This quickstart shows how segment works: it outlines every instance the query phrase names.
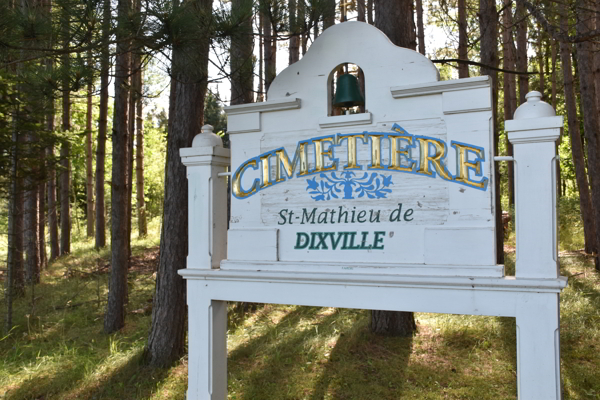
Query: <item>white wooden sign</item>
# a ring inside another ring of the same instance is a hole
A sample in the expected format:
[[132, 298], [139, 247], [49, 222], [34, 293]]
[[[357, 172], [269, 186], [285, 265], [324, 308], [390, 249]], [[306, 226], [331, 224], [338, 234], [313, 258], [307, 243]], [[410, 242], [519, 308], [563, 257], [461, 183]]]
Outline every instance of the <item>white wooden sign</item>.
[[[227, 107], [231, 151], [223, 149], [210, 127], [196, 137], [192, 148], [181, 150], [182, 160], [187, 167], [190, 188], [188, 268], [180, 272], [188, 281], [189, 327], [189, 399], [226, 399], [226, 304], [227, 300], [390, 310], [509, 316], [517, 317], [519, 399], [561, 399], [558, 336], [558, 297], [567, 280], [558, 276], [553, 168], [554, 148], [563, 120], [533, 92], [505, 127], [513, 144], [516, 175], [517, 277], [504, 277], [504, 267], [496, 264], [491, 89], [487, 76], [442, 82], [434, 65], [419, 53], [394, 46], [379, 30], [361, 22], [347, 22], [325, 30], [302, 60], [285, 69], [271, 84], [266, 102]], [[358, 64], [365, 76], [366, 113], [330, 116], [334, 70], [343, 63]], [[232, 192], [230, 226], [226, 233], [225, 168], [231, 167]]]

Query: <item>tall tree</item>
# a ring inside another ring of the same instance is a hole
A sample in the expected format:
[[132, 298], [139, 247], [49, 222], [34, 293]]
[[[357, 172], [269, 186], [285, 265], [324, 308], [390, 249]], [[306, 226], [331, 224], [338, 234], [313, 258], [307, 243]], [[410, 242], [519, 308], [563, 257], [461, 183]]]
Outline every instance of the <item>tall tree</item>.
[[417, 22], [418, 41], [418, 45], [419, 53], [425, 55], [425, 36], [423, 20], [423, 9], [422, 0], [416, 0]]
[[[299, 60], [300, 41], [298, 23], [298, 19], [299, 15], [298, 10], [297, 0], [289, 0], [289, 24], [290, 28], [289, 51], [289, 65], [293, 64]], [[299, 0], [300, 2], [305, 1], [303, 0]]]
[[[94, 237], [94, 203], [93, 180], [93, 165], [92, 142], [92, 112], [93, 86], [91, 78], [87, 85], [86, 120], [86, 140], [85, 144], [86, 154], [86, 212], [87, 228], [86, 233], [88, 238]], [[91, 69], [91, 52], [88, 61], [89, 66]]]
[[[458, 28], [459, 32], [458, 55], [458, 59], [468, 61], [468, 47], [467, 24], [467, 17], [466, 0], [458, 0]], [[459, 78], [469, 78], [469, 68], [467, 63], [459, 63], [458, 68]]]
[[274, 25], [273, 12], [270, 2], [266, 2], [263, 8], [263, 44], [264, 48], [263, 52], [264, 56], [264, 67], [265, 79], [264, 83], [265, 87], [265, 93], [268, 92], [271, 83], [276, 75], [276, 60], [277, 40], [276, 35], [273, 34], [273, 23]]
[[96, 178], [95, 182], [96, 202], [96, 212], [95, 247], [98, 249], [106, 245], [105, 206], [105, 192], [104, 188], [105, 172], [105, 159], [106, 135], [108, 119], [108, 92], [110, 65], [109, 45], [111, 18], [111, 4], [110, 0], [104, 0], [103, 7], [102, 40], [100, 73], [101, 75], [100, 90], [99, 119], [96, 154]]
[[[503, 68], [510, 71], [515, 69], [515, 58], [513, 53], [514, 45], [512, 31], [513, 31], [512, 0], [504, 0], [502, 45], [503, 51]], [[512, 119], [517, 106], [516, 93], [516, 84], [514, 74], [503, 72], [504, 106], [504, 121]], [[508, 197], [510, 206], [514, 206], [514, 164], [509, 162], [507, 166], [508, 188]], [[507, 156], [513, 156], [513, 148], [507, 136], [505, 143]]]
[[[165, 177], [164, 209], [157, 280], [153, 305], [152, 322], [146, 354], [147, 361], [153, 366], [168, 366], [184, 353], [186, 312], [185, 283], [176, 271], [186, 267], [188, 236], [188, 210], [187, 201], [188, 195], [186, 169], [180, 160], [179, 149], [190, 146], [195, 135], [199, 133], [203, 122], [203, 109], [208, 77], [208, 56], [212, 22], [212, 0], [187, 0], [180, 5], [174, 0], [175, 23], [181, 23], [182, 29], [180, 39], [173, 45], [172, 62], [172, 87], [176, 85], [170, 100], [169, 131], [167, 141], [167, 161]], [[192, 19], [194, 23], [184, 22], [183, 18]]]
[[[581, 41], [576, 44], [581, 101], [585, 136], [587, 140], [588, 160], [588, 171], [591, 181], [592, 197], [595, 218], [596, 234], [596, 249], [600, 249], [600, 203], [600, 161], [599, 118], [597, 110], [597, 95], [593, 70], [594, 66], [593, 45], [592, 41]], [[585, 0], [576, 0], [578, 11], [576, 29], [578, 35], [585, 35], [594, 29], [594, 22], [593, 13], [589, 10], [594, 10], [593, 5]], [[600, 271], [600, 260], [597, 254], [595, 260], [596, 269]]]
[[[491, 77], [492, 85], [492, 103], [493, 118], [492, 118], [494, 154], [499, 154], [499, 141], [498, 132], [496, 124], [497, 118], [497, 113], [498, 95], [497, 91], [498, 85], [498, 74], [496, 69], [498, 66], [497, 42], [498, 28], [498, 15], [495, 2], [494, 0], [480, 0], [479, 5], [479, 23], [481, 36], [480, 43], [480, 57], [482, 65], [481, 70], [481, 75], [487, 75]], [[500, 175], [497, 162], [495, 168], [495, 189], [496, 240], [497, 264], [504, 264], [504, 252], [502, 215], [500, 185]]]
[[[230, 57], [231, 83], [231, 105], [249, 103], [253, 101], [253, 57], [252, 4], [252, 0], [232, 0], [232, 6], [231, 13], [233, 22], [236, 29], [232, 32], [231, 39]], [[290, 61], [292, 56], [290, 52]]]
[[[60, 235], [60, 255], [70, 253], [70, 237], [71, 233], [70, 204], [69, 196], [70, 182], [70, 145], [67, 139], [62, 141], [60, 151], [61, 164], [60, 177], [60, 226], [61, 230]], [[69, 132], [71, 128], [71, 123], [70, 80], [69, 76], [70, 60], [69, 48], [70, 34], [70, 14], [67, 4], [63, 4], [62, 15], [62, 44], [64, 53], [62, 57], [62, 128], [63, 132]]]
[[[527, 10], [521, 1], [517, 1], [516, 12], [516, 24], [517, 28], [516, 43], [517, 50], [516, 59], [516, 67], [519, 72], [527, 72], [528, 59], [527, 50], [528, 43], [527, 38], [527, 29], [528, 15]], [[519, 104], [524, 104], [526, 101], [525, 95], [529, 92], [529, 75], [525, 74], [520, 74], [518, 78], [519, 92]]]
[[403, 0], [393, 1], [375, 0], [375, 26], [386, 34], [391, 41], [398, 46], [416, 50], [417, 46], [416, 37], [416, 32], [413, 13], [413, 4], [412, 0]]
[[108, 303], [104, 321], [104, 331], [109, 333], [119, 330], [124, 326], [125, 318], [125, 304], [127, 296], [127, 274], [129, 257], [127, 223], [128, 211], [127, 198], [128, 141], [129, 137], [128, 114], [129, 88], [128, 81], [130, 62], [130, 43], [126, 39], [128, 34], [126, 29], [131, 11], [131, 0], [119, 0], [118, 5], [117, 30], [117, 52], [115, 70], [115, 95], [112, 140], [113, 149], [112, 154], [111, 205], [111, 273], [109, 286]]
[[[375, 0], [375, 26], [385, 33], [395, 45], [415, 50], [417, 46], [414, 20], [411, 0], [388, 1], [382, 0]], [[371, 330], [376, 333], [389, 335], [402, 336], [411, 336], [416, 330], [416, 324], [413, 312], [405, 312], [372, 310], [371, 315]]]
[[[143, 75], [141, 64], [141, 55], [135, 52], [134, 56], [135, 60], [134, 67], [136, 70], [134, 77], [135, 81], [134, 86], [134, 90], [137, 96], [136, 101], [136, 205], [138, 221], [138, 233], [139, 237], [145, 237], [147, 234], [147, 229], [146, 210], [144, 192], [144, 142], [143, 109], [143, 99], [142, 92]], [[138, 7], [142, 4], [138, 0]]]
[[[591, 201], [588, 180], [585, 167], [585, 160], [578, 117], [572, 66], [571, 63], [571, 47], [570, 43], [564, 42], [560, 42], [560, 56], [562, 64], [564, 87], [564, 92], [568, 123], [568, 129], [571, 141], [572, 158], [575, 168], [576, 180], [579, 192], [579, 201], [584, 230], [585, 246], [586, 253], [591, 254], [596, 252], [596, 229], [593, 206]], [[560, 17], [561, 27], [564, 31], [568, 31], [568, 10], [567, 5], [563, 3], [560, 7]]]

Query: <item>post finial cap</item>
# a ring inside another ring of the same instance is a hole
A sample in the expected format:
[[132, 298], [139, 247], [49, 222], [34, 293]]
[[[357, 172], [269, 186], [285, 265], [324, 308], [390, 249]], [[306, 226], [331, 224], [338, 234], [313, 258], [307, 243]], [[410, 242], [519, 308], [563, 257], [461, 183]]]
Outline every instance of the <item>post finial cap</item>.
[[196, 135], [193, 140], [192, 147], [223, 147], [223, 144], [221, 138], [213, 132], [213, 126], [207, 124], [202, 127], [202, 132]]
[[527, 101], [517, 108], [514, 114], [513, 120], [537, 118], [548, 117], [552, 117], [556, 115], [555, 111], [552, 106], [545, 102], [541, 100], [542, 94], [537, 91], [531, 91], [525, 96]]

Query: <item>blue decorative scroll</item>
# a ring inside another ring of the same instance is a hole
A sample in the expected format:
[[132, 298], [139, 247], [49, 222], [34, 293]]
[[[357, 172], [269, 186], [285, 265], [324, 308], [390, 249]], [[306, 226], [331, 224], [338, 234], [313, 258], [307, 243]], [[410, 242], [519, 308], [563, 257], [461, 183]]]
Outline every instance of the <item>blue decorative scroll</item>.
[[391, 175], [387, 176], [377, 173], [369, 173], [365, 172], [362, 177], [358, 178], [354, 172], [348, 171], [343, 171], [338, 178], [336, 171], [328, 175], [324, 173], [319, 174], [320, 180], [315, 177], [306, 181], [308, 185], [306, 189], [315, 201], [326, 201], [334, 198], [351, 199], [360, 198], [366, 196], [371, 199], [386, 198], [387, 194], [393, 191], [387, 187], [393, 184]]

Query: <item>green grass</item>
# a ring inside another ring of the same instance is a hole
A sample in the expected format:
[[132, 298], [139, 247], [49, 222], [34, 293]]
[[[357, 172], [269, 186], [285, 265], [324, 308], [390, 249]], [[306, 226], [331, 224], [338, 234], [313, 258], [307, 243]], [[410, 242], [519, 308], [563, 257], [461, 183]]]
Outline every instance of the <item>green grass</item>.
[[[229, 399], [247, 400], [280, 399], [335, 400], [364, 399], [516, 399], [516, 351], [514, 319], [417, 313], [419, 333], [411, 338], [380, 337], [369, 333], [369, 312], [360, 310], [273, 305], [261, 305], [244, 313], [230, 305], [228, 347]], [[154, 291], [153, 267], [157, 253], [158, 239], [157, 234], [133, 243], [134, 265], [129, 274], [130, 293], [126, 326], [121, 332], [107, 336], [102, 332], [108, 277], [107, 271], [89, 274], [108, 263], [108, 248], [95, 253], [92, 241], [77, 238], [71, 255], [60, 259], [43, 272], [42, 283], [35, 287], [35, 303], [32, 307], [30, 289], [15, 305], [15, 329], [0, 340], [0, 399], [184, 399], [187, 382], [187, 361], [185, 357], [168, 369], [150, 369], [140, 363], [150, 324], [147, 307]], [[600, 399], [600, 277], [587, 256], [573, 250], [561, 252], [561, 273], [571, 278], [561, 297], [561, 326], [562, 374], [565, 399]], [[514, 269], [514, 251], [506, 254], [508, 270]], [[571, 242], [578, 249], [579, 238], [575, 236]], [[567, 235], [569, 226], [561, 227]]]

